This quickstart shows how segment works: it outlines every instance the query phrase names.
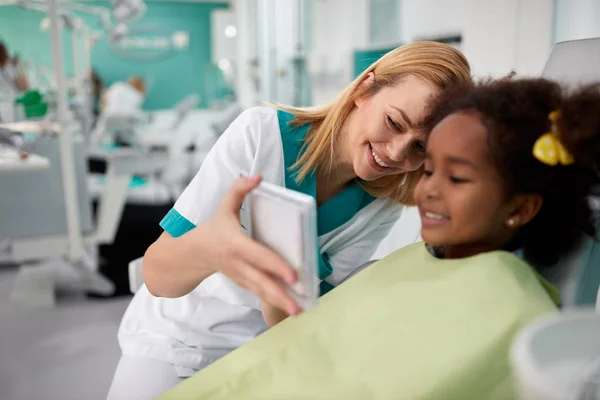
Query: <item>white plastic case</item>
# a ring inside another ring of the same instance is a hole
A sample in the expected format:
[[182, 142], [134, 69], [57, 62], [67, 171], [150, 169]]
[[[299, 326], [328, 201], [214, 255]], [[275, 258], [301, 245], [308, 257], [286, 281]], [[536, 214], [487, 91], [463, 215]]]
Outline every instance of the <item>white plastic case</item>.
[[318, 297], [318, 284], [317, 273], [318, 269], [317, 246], [316, 207], [315, 199], [311, 196], [266, 182], [262, 182], [249, 196], [249, 209], [250, 221], [248, 229], [251, 237], [279, 254], [297, 272], [297, 281], [294, 285], [283, 284], [287, 291], [302, 309], [306, 310], [314, 305]]

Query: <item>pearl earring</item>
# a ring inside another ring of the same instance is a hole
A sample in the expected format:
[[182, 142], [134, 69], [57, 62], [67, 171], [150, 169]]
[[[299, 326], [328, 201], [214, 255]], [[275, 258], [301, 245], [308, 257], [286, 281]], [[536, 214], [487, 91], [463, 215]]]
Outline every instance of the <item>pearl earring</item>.
[[515, 220], [511, 218], [511, 219], [508, 220], [508, 225], [511, 227], [513, 227], [515, 223]]

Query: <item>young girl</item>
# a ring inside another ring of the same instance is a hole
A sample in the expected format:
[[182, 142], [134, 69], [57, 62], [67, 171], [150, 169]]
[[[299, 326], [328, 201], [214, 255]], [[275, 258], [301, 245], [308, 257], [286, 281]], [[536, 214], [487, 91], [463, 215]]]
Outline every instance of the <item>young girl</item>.
[[533, 265], [550, 265], [575, 246], [585, 231], [593, 232], [591, 212], [585, 196], [599, 177], [594, 171], [600, 158], [600, 86], [594, 86], [566, 95], [557, 84], [543, 80], [504, 80], [486, 84], [445, 99], [434, 114], [437, 123], [428, 141], [424, 175], [414, 193], [421, 216], [423, 243], [403, 248], [361, 273], [327, 295], [316, 309], [279, 325], [171, 391], [164, 399], [453, 399], [516, 399], [508, 365], [508, 350], [515, 333], [535, 317], [555, 310], [560, 300], [555, 289], [521, 258], [520, 253]]

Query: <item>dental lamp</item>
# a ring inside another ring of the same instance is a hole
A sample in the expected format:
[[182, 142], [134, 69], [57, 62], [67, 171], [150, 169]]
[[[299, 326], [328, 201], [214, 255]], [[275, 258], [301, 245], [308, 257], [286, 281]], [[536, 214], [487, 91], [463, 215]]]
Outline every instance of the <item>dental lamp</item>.
[[[126, 24], [132, 23], [142, 17], [145, 13], [147, 8], [143, 0], [110, 0], [111, 10], [105, 7], [91, 6], [81, 3], [61, 1], [57, 3], [60, 20], [60, 27], [67, 27], [72, 29], [77, 21], [69, 14], [74, 11], [90, 15], [94, 15], [98, 17], [102, 26], [106, 32], [110, 41], [118, 41], [124, 38], [128, 32]], [[0, 5], [5, 4], [12, 4], [46, 13], [48, 9], [46, 0], [0, 0]], [[44, 30], [49, 29], [49, 21], [47, 18], [42, 21], [40, 28]], [[113, 17], [115, 21], [113, 24]]]

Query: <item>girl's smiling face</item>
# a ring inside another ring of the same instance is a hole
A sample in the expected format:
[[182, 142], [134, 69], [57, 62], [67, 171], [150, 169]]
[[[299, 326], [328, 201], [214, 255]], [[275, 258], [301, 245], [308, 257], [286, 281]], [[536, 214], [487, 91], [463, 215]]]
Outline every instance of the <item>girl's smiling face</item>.
[[515, 204], [507, 195], [504, 182], [492, 160], [492, 155], [489, 149], [487, 131], [476, 112], [463, 112], [450, 115], [443, 120], [433, 129], [427, 145], [425, 164], [425, 173], [415, 190], [415, 199], [419, 209], [422, 222], [422, 237], [429, 245], [446, 245], [446, 252], [461, 257], [501, 248], [509, 241], [515, 227]]

